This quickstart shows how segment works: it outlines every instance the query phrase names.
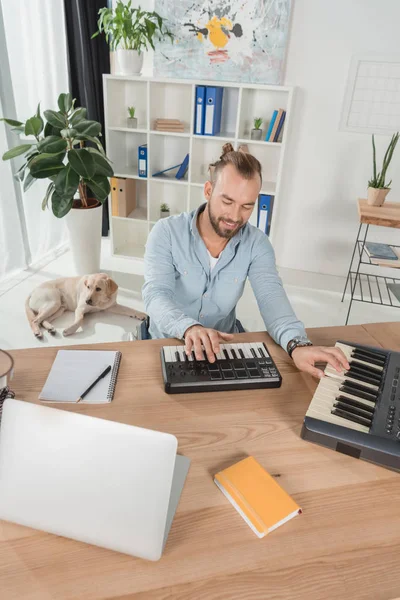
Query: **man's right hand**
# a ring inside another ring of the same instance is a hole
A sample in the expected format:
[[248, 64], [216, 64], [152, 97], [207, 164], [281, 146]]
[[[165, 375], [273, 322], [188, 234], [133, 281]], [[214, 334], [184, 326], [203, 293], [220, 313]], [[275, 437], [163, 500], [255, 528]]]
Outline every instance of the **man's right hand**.
[[207, 358], [211, 363], [215, 362], [215, 354], [220, 352], [220, 342], [228, 342], [233, 339], [233, 335], [198, 325], [190, 326], [184, 333], [185, 343], [185, 351], [187, 355], [190, 355], [193, 350], [197, 360], [204, 360], [204, 357], [202, 347], [204, 348]]

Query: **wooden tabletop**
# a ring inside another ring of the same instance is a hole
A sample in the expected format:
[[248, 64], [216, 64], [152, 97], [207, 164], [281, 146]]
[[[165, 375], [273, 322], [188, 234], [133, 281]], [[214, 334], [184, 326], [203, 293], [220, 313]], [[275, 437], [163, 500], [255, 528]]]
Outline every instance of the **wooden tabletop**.
[[[0, 526], [0, 600], [167, 599], [171, 600], [350, 599], [388, 600], [400, 595], [400, 475], [375, 465], [352, 458], [302, 440], [299, 436], [303, 419], [317, 382], [310, 377], [297, 372], [288, 356], [263, 333], [239, 334], [236, 341], [266, 341], [283, 377], [282, 387], [278, 389], [179, 395], [166, 395], [163, 390], [159, 353], [160, 346], [175, 340], [133, 342], [95, 345], [96, 348], [120, 349], [123, 354], [114, 401], [108, 406], [63, 405], [63, 409], [172, 433], [178, 437], [180, 453], [191, 458], [191, 466], [163, 556], [159, 562], [154, 563], [1, 521]], [[214, 473], [251, 454], [294, 496], [304, 513], [262, 539], [258, 539], [213, 483]], [[14, 350], [15, 376], [12, 385], [19, 399], [36, 402], [58, 348]], [[311, 329], [307, 332], [314, 343], [332, 345], [340, 339], [400, 350], [400, 323]]]
[[362, 223], [395, 228], [400, 228], [400, 202], [386, 202], [380, 207], [367, 204], [367, 199], [358, 199], [358, 210], [361, 224]]

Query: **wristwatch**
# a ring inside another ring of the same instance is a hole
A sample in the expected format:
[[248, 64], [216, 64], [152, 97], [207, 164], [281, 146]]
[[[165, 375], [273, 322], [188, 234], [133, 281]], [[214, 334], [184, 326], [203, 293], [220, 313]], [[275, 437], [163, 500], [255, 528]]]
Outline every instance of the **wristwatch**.
[[294, 349], [298, 347], [311, 346], [313, 345], [311, 341], [305, 336], [298, 336], [289, 341], [287, 345], [287, 353], [288, 353], [290, 357], [292, 357], [292, 353]]

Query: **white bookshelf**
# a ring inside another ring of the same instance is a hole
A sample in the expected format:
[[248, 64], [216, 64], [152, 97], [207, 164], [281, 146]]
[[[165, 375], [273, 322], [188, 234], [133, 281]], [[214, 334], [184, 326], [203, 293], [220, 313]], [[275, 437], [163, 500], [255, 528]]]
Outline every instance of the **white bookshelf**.
[[[171, 215], [193, 210], [205, 201], [203, 192], [204, 184], [208, 177], [208, 165], [219, 158], [224, 143], [231, 142], [236, 150], [241, 143], [247, 143], [250, 152], [261, 162], [263, 173], [263, 184], [261, 192], [275, 196], [270, 235], [273, 241], [274, 223], [279, 207], [279, 193], [291, 116], [294, 91], [293, 87], [241, 84], [223, 82], [165, 79], [131, 76], [104, 75], [105, 132], [107, 155], [113, 162], [114, 176], [136, 179], [137, 208], [127, 217], [112, 216], [111, 201], [109, 197], [111, 239], [112, 251], [115, 256], [143, 258], [147, 235], [160, 216], [160, 205], [163, 201], [169, 205]], [[195, 89], [199, 84], [224, 87], [221, 133], [215, 136], [194, 135]], [[273, 110], [283, 108], [287, 113], [282, 137], [279, 142], [254, 141], [249, 138], [254, 117], [263, 117], [263, 139], [266, 133]], [[154, 132], [154, 121], [158, 118], [177, 118], [184, 122], [184, 133]], [[152, 173], [171, 167], [181, 162], [189, 152], [189, 168], [183, 180], [175, 179], [176, 170], [171, 177], [152, 177]], [[138, 145], [147, 144], [148, 154], [148, 178], [138, 177]], [[131, 129], [126, 126], [127, 106], [135, 106], [138, 120], [138, 129]], [[257, 220], [256, 208], [249, 222], [256, 225]]]

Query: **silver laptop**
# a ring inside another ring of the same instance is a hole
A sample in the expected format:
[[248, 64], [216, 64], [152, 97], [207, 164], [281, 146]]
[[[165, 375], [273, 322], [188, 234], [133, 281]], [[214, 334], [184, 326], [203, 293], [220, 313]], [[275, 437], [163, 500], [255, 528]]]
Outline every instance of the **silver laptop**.
[[158, 560], [161, 556], [189, 467], [190, 460], [176, 454], [177, 440], [173, 435], [7, 398], [4, 404], [0, 432], [0, 519], [5, 520], [149, 560]]

